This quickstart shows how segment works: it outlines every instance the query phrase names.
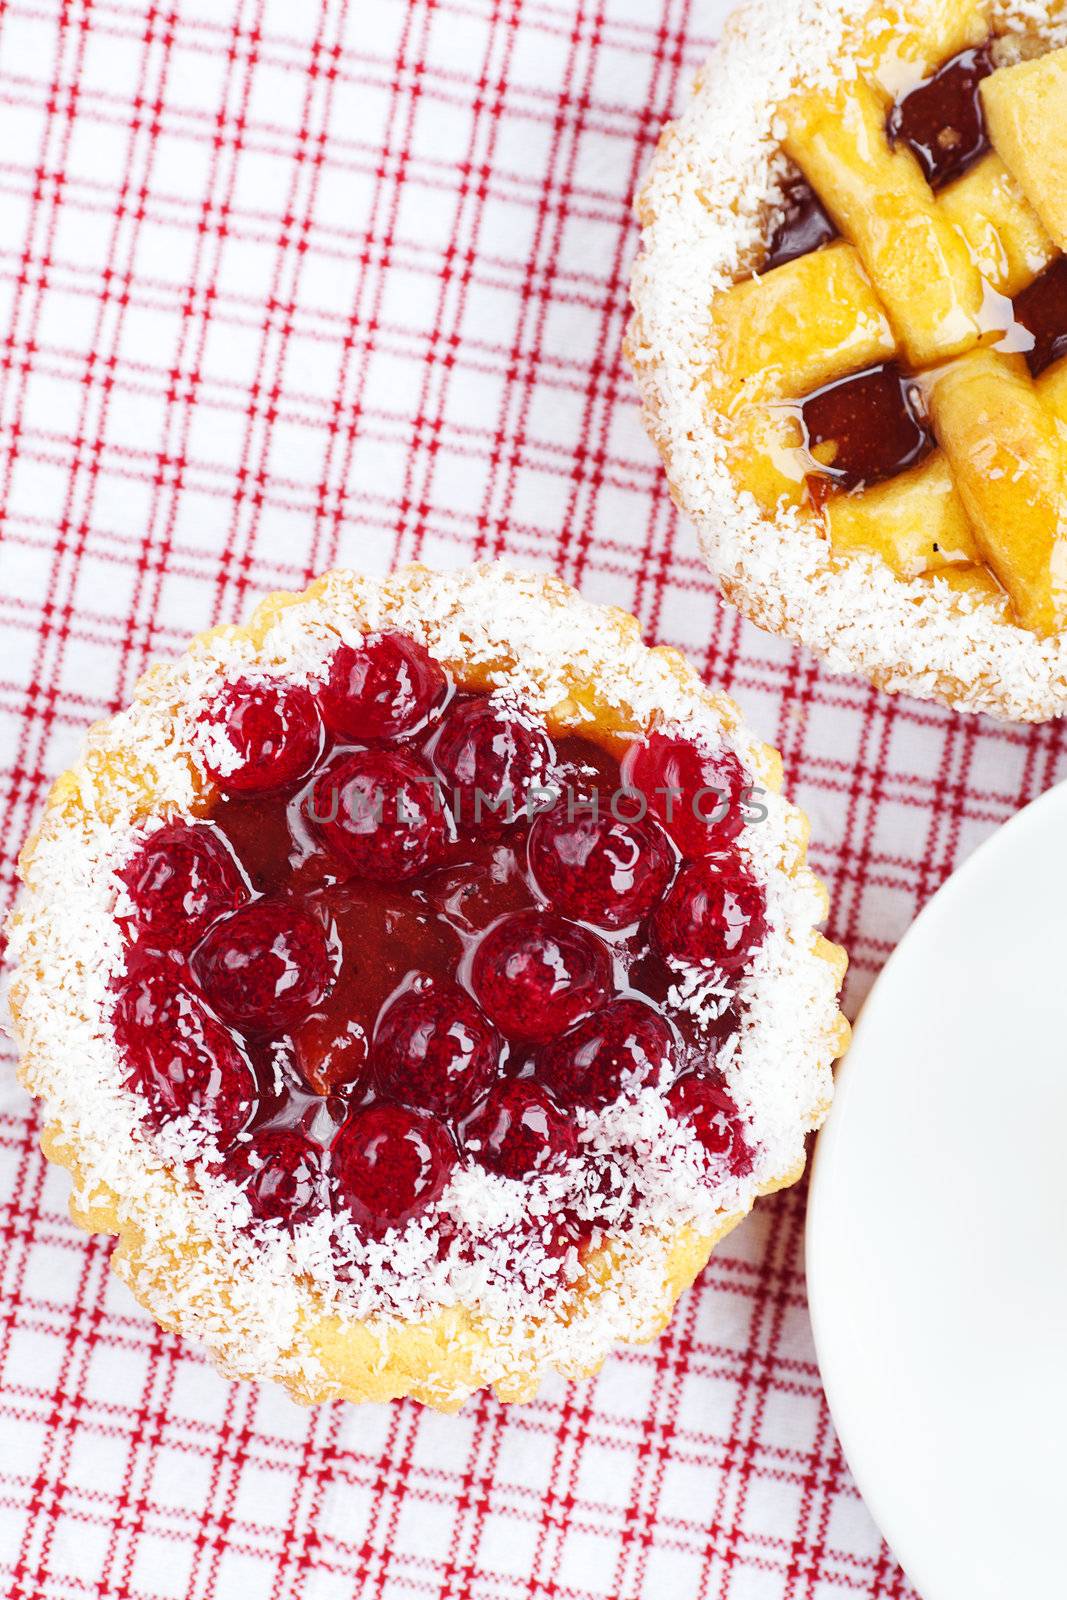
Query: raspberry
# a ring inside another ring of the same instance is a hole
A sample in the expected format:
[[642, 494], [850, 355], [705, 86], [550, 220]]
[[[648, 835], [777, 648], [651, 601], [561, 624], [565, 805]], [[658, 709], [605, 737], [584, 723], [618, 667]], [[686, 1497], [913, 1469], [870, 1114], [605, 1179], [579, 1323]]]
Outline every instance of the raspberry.
[[653, 917], [652, 930], [654, 942], [662, 955], [694, 963], [713, 963], [727, 972], [736, 972], [747, 964], [767, 933], [765, 893], [736, 858], [724, 855], [700, 859], [683, 869], [669, 894]]
[[224, 689], [203, 718], [203, 725], [236, 753], [238, 764], [219, 763], [212, 738], [206, 741], [205, 768], [224, 793], [257, 793], [286, 787], [308, 774], [322, 750], [323, 732], [313, 693], [299, 684], [251, 683], [244, 681]]
[[[555, 746], [544, 729], [497, 697], [464, 696], [427, 732], [452, 690], [447, 676], [417, 643], [390, 631], [338, 649], [318, 702], [302, 686], [242, 684], [224, 691], [211, 713], [240, 757], [210, 822], [170, 823], [144, 841], [123, 874], [132, 906], [127, 921], [136, 978], [126, 977], [114, 1007], [116, 1034], [129, 1084], [146, 1098], [146, 1121], [200, 1116], [225, 1149], [218, 1166], [245, 1194], [255, 1217], [289, 1229], [336, 1204], [371, 1238], [406, 1224], [440, 1199], [461, 1156], [515, 1180], [562, 1166], [579, 1152], [576, 1112], [672, 1079], [690, 1046], [699, 1046], [705, 1073], [682, 1076], [668, 1092], [673, 1115], [692, 1126], [712, 1160], [740, 1173], [753, 1164], [741, 1119], [720, 1075], [707, 1071], [715, 1047], [693, 1019], [670, 1011], [676, 958], [739, 970], [766, 932], [765, 896], [740, 859], [711, 847], [726, 834], [702, 823], [698, 835], [624, 801], [618, 819], [610, 808], [621, 777], [614, 757], [576, 738]], [[655, 736], [628, 759], [640, 777], [699, 784], [724, 771], [739, 794], [745, 775], [733, 756], [708, 758], [687, 742]], [[527, 1218], [522, 1231], [561, 1258], [586, 1247], [599, 1228], [565, 1206]], [[566, 784], [600, 811], [559, 802], [511, 831], [535, 785]], [[467, 1260], [475, 1242], [445, 1216], [440, 1225], [442, 1251]], [[438, 776], [458, 794], [466, 838], [437, 791]], [[607, 1170], [592, 1177], [617, 1201], [617, 1179]], [[321, 759], [326, 726], [344, 746]], [[210, 756], [221, 757], [222, 738], [204, 738]]]
[[641, 920], [659, 900], [670, 881], [675, 858], [666, 835], [655, 820], [619, 820], [598, 805], [596, 813], [582, 809], [569, 816], [569, 807], [559, 802], [552, 810], [537, 816], [529, 835], [529, 862], [537, 883], [555, 909], [568, 916], [613, 930], [623, 928]]
[[290, 1226], [308, 1219], [323, 1207], [325, 1181], [321, 1151], [295, 1129], [267, 1129], [257, 1133], [251, 1143], [238, 1145], [228, 1154], [222, 1169], [225, 1176], [240, 1187], [257, 1219], [281, 1222]]
[[385, 883], [405, 881], [439, 862], [451, 837], [451, 817], [439, 801], [434, 774], [423, 758], [403, 750], [367, 750], [348, 755], [326, 770], [316, 781], [311, 796], [311, 817], [329, 851], [358, 876]]
[[320, 693], [321, 712], [329, 730], [339, 737], [356, 742], [407, 736], [423, 726], [448, 693], [445, 674], [421, 644], [395, 630], [368, 635], [359, 646], [340, 645], [333, 658], [329, 676]]
[[376, 1080], [383, 1094], [445, 1114], [467, 1109], [486, 1091], [499, 1066], [502, 1050], [501, 1038], [473, 1001], [456, 983], [419, 978], [392, 1001], [378, 1022], [373, 1055]]
[[248, 887], [243, 873], [222, 835], [210, 825], [178, 822], [163, 826], [144, 841], [133, 858], [120, 872], [135, 907], [128, 924], [128, 934], [142, 949], [168, 953], [188, 954], [213, 921], [239, 907], [248, 897]]
[[200, 1001], [187, 988], [175, 985], [171, 972], [146, 970], [119, 991], [114, 1014], [115, 1037], [127, 1068], [127, 1085], [142, 1094], [158, 1124], [189, 1114], [211, 1127], [223, 1145], [230, 1143], [247, 1125], [258, 1103], [257, 1081], [251, 1063], [231, 1033], [208, 1015]]
[[628, 751], [622, 770], [625, 786], [643, 796], [651, 812], [661, 820], [684, 857], [701, 857], [735, 839], [744, 826], [743, 804], [749, 785], [745, 770], [733, 752], [724, 748], [711, 756], [685, 739], [654, 733]]
[[484, 1011], [510, 1040], [536, 1043], [555, 1038], [605, 1002], [610, 990], [612, 977], [611, 956], [603, 943], [594, 935], [549, 911], [521, 911], [502, 918], [485, 934], [475, 951], [471, 971], [472, 988]]
[[482, 1166], [499, 1175], [517, 1179], [561, 1165], [576, 1153], [577, 1143], [574, 1126], [545, 1089], [528, 1079], [496, 1084], [464, 1130], [464, 1144]]
[[257, 900], [214, 926], [193, 954], [192, 972], [210, 1005], [225, 1022], [251, 1033], [285, 1032], [306, 1018], [323, 1001], [335, 978], [336, 962], [323, 922], [292, 900]]
[[580, 1023], [565, 1036], [544, 1048], [537, 1060], [537, 1073], [563, 1105], [575, 1103], [598, 1107], [618, 1098], [621, 1093], [655, 1084], [676, 1050], [673, 1030], [663, 1017], [639, 1000], [622, 997]]
[[374, 1237], [393, 1227], [401, 1225], [430, 1205], [444, 1190], [456, 1161], [456, 1147], [442, 1123], [426, 1112], [385, 1102], [354, 1110], [342, 1127], [333, 1143], [332, 1162], [335, 1181], [342, 1203], [351, 1209], [356, 1224]]
[[746, 1141], [738, 1108], [727, 1090], [721, 1073], [714, 1071], [707, 1074], [692, 1072], [681, 1076], [667, 1093], [667, 1104], [672, 1114], [680, 1121], [688, 1123], [709, 1157], [717, 1163], [724, 1162], [732, 1174], [739, 1177], [747, 1176], [753, 1168], [753, 1154]]
[[532, 791], [544, 788], [554, 771], [555, 751], [547, 732], [484, 696], [462, 701], [451, 710], [434, 742], [431, 756], [442, 777], [460, 828], [477, 836], [501, 833], [509, 824], [526, 817], [537, 797]]

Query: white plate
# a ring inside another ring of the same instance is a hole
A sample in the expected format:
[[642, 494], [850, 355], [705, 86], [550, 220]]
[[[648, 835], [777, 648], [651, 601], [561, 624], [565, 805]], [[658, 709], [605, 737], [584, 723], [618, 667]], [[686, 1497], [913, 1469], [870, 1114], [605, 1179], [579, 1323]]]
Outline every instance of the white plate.
[[889, 961], [863, 1009], [852, 1049], [840, 1069], [834, 1109], [817, 1144], [807, 1224], [808, 1285], [818, 1354], [829, 1403], [847, 1459], [876, 1521], [924, 1600], [1042, 1600], [1067, 1594], [1067, 974], [1067, 785], [1059, 786], [1016, 817], [975, 853], [926, 907]]

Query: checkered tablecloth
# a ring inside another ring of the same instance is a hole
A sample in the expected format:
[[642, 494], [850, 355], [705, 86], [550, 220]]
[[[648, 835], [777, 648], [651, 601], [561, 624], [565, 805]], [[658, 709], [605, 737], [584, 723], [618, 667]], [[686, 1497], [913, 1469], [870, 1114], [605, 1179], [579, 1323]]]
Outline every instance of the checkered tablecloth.
[[[807, 655], [745, 627], [715, 597], [642, 432], [620, 345], [635, 232], [628, 204], [658, 130], [722, 21], [714, 0], [11, 0], [0, 7], [0, 711], [2, 900], [14, 896], [14, 857], [52, 776], [73, 758], [87, 723], [123, 705], [148, 659], [337, 561], [378, 572], [405, 558], [449, 565], [492, 554], [558, 570], [590, 594], [636, 611], [649, 635], [686, 649], [784, 752], [789, 783], [814, 820], [813, 861], [831, 887], [830, 933], [852, 950], [852, 1007], [917, 909], [975, 843], [1067, 768], [1060, 729], [996, 728], [826, 676]], [[411, 1406], [301, 1411], [273, 1393], [224, 1383], [193, 1349], [160, 1332], [107, 1273], [108, 1243], [75, 1233], [65, 1217], [66, 1183], [37, 1154], [37, 1124], [5, 1061], [0, 1082], [0, 1565], [10, 1600], [594, 1600], [825, 1600], [911, 1595], [858, 1498], [830, 1424], [813, 1358], [801, 1266], [803, 1192], [768, 1201], [721, 1249], [656, 1346], [612, 1358], [595, 1381], [548, 1384], [536, 1404], [511, 1410], [482, 1397], [450, 1419]]]

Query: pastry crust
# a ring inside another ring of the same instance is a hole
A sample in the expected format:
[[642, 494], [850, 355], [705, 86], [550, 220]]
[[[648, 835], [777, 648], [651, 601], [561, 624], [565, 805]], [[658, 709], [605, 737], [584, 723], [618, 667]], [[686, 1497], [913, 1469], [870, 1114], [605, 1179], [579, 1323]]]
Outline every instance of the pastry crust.
[[[780, 1170], [762, 1173], [746, 1203], [701, 1232], [689, 1226], [638, 1242], [609, 1241], [583, 1264], [587, 1271], [543, 1325], [504, 1330], [471, 1306], [455, 1305], [418, 1318], [355, 1319], [329, 1299], [307, 1266], [292, 1266], [284, 1282], [250, 1284], [259, 1257], [242, 1264], [188, 1168], [154, 1158], [147, 1142], [142, 1145], [143, 1174], [108, 1152], [83, 1103], [76, 1054], [108, 1033], [105, 973], [94, 973], [91, 942], [58, 929], [57, 889], [96, 839], [178, 806], [190, 814], [209, 810], [212, 795], [187, 737], [187, 712], [224, 673], [272, 668], [292, 658], [295, 639], [333, 648], [338, 633], [391, 623], [417, 632], [466, 688], [522, 683], [525, 693], [538, 693], [550, 729], [612, 739], [644, 728], [665, 701], [728, 732], [770, 791], [780, 789], [780, 763], [774, 751], [747, 738], [733, 703], [706, 690], [691, 667], [674, 652], [644, 647], [634, 618], [587, 603], [557, 580], [482, 566], [458, 575], [436, 575], [414, 566], [379, 584], [342, 571], [325, 575], [303, 595], [274, 594], [259, 606], [247, 627], [218, 629], [195, 639], [182, 663], [152, 668], [137, 687], [132, 711], [92, 729], [85, 759], [55, 783], [40, 828], [21, 853], [20, 870], [26, 887], [10, 929], [16, 968], [10, 995], [24, 1086], [47, 1102], [43, 1152], [71, 1172], [71, 1217], [85, 1229], [117, 1236], [112, 1266], [161, 1325], [203, 1341], [223, 1370], [234, 1376], [275, 1378], [300, 1402], [381, 1400], [407, 1395], [446, 1411], [489, 1383], [503, 1400], [529, 1399], [549, 1367], [577, 1377], [596, 1370], [613, 1342], [654, 1338], [720, 1238], [741, 1220], [755, 1196], [796, 1181], [803, 1169], [803, 1134], [820, 1123], [828, 1106], [831, 1062], [845, 1046], [849, 1029], [835, 1006], [846, 957], [808, 925], [788, 928], [789, 953], [803, 977], [809, 1037], [799, 1049], [810, 1090]], [[818, 916], [826, 899], [803, 861], [807, 828], [799, 812], [777, 801], [785, 826], [777, 869]], [[659, 1263], [657, 1293], [630, 1294], [639, 1253]], [[101, 1104], [129, 1115], [116, 1061]], [[535, 632], [562, 642], [562, 651], [529, 651]], [[132, 731], [152, 727], [156, 745], [135, 741]], [[486, 631], [485, 618], [497, 612], [500, 624]]]
[[[683, 115], [666, 127], [636, 205], [643, 238], [631, 285], [633, 309], [625, 347], [640, 390], [645, 423], [666, 467], [674, 500], [696, 525], [701, 548], [726, 597], [761, 628], [795, 638], [820, 654], [835, 671], [862, 673], [879, 687], [1009, 719], [1042, 722], [1067, 710], [1067, 630], [1042, 636], [1016, 624], [1007, 597], [979, 568], [901, 574], [871, 549], [834, 549], [820, 514], [785, 497], [773, 513], [761, 508], [745, 475], [730, 463], [739, 422], [728, 419], [715, 384], [720, 307], [735, 284], [751, 275], [788, 174], [789, 107], [799, 91], [825, 92], [854, 79], [858, 59], [891, 89], [910, 82], [993, 32], [1018, 38], [1020, 54], [1062, 47], [1067, 39], [1062, 0], [909, 0], [903, 5], [865, 0], [752, 0], [735, 12]], [[956, 199], [946, 189], [937, 208], [959, 234]], [[1004, 293], [1016, 293], [1019, 262], [1001, 261]], [[1029, 282], [1044, 265], [1051, 247], [1045, 238], [1021, 280]], [[971, 246], [977, 260], [991, 252], [977, 218]], [[973, 200], [991, 199], [976, 175]], [[766, 503], [773, 466], [757, 487]]]

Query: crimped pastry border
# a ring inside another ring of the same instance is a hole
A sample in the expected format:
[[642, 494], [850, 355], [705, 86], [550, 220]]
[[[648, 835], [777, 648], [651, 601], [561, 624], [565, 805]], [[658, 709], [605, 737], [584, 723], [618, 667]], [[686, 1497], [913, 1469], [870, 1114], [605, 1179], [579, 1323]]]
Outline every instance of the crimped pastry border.
[[[451, 1309], [414, 1322], [379, 1324], [339, 1318], [327, 1308], [311, 1282], [303, 1285], [292, 1345], [267, 1373], [259, 1365], [231, 1288], [233, 1275], [229, 1257], [189, 1205], [190, 1228], [179, 1236], [160, 1226], [164, 1205], [137, 1216], [127, 1199], [99, 1181], [84, 1156], [84, 1141], [75, 1122], [51, 1117], [42, 1138], [43, 1153], [73, 1176], [71, 1216], [84, 1229], [118, 1237], [111, 1265], [154, 1318], [168, 1328], [203, 1340], [222, 1369], [233, 1376], [274, 1377], [299, 1402], [381, 1400], [408, 1395], [438, 1409], [453, 1410], [473, 1391], [491, 1383], [501, 1400], [529, 1399], [549, 1365], [575, 1377], [598, 1369], [603, 1353], [583, 1367], [542, 1360], [525, 1348], [509, 1348], [468, 1308]], [[373, 591], [377, 623], [424, 597], [428, 608], [441, 603], [433, 575], [415, 566], [378, 585], [348, 573], [328, 573], [301, 595], [278, 593], [260, 603], [247, 627], [214, 630], [193, 640], [189, 652], [210, 651], [215, 641], [249, 646], [257, 656], [289, 609], [340, 593], [361, 616]], [[56, 780], [40, 826], [20, 857], [21, 874], [32, 899], [36, 853], [83, 808], [97, 811], [115, 806], [115, 752], [92, 735], [85, 761]], [[743, 1219], [740, 1210], [707, 1235], [682, 1229], [669, 1242], [660, 1301], [643, 1307], [641, 1322], [615, 1339], [643, 1342], [662, 1330], [680, 1294], [703, 1268], [715, 1243]], [[568, 672], [569, 689], [546, 719], [555, 733], [587, 728], [591, 718], [623, 735], [640, 725], [631, 710], [605, 705], [598, 683]], [[29, 1001], [39, 977], [25, 951], [12, 980], [10, 999], [22, 1056], [18, 1075], [32, 1095], [46, 1087], [50, 1068], [29, 1018]], [[458, 608], [485, 583], [513, 583], [552, 608], [586, 604], [573, 590], [554, 579], [480, 567], [448, 580]], [[587, 1274], [573, 1292], [570, 1321], [594, 1318], [600, 1301], [618, 1286], [617, 1244], [610, 1241], [587, 1262]], [[672, 677], [705, 704], [724, 727], [739, 728], [740, 717], [733, 703], [705, 689], [694, 670], [677, 652], [658, 650]], [[151, 779], [133, 763], [120, 774], [121, 804], [135, 816], [150, 814], [157, 805]], [[451, 659], [447, 663], [464, 686], [484, 687], [513, 662]], [[845, 953], [812, 930], [812, 950], [826, 966], [826, 985], [836, 993], [845, 969]], [[593, 608], [619, 644], [631, 648], [640, 635], [637, 622], [623, 612]], [[753, 765], [770, 788], [780, 790], [780, 760], [769, 746], [753, 746]], [[195, 1294], [196, 1274], [207, 1274], [214, 1301], [233, 1306], [233, 1318], [206, 1315]], [[153, 1177], [167, 1195], [196, 1196], [182, 1172], [164, 1169]], [[847, 1042], [848, 1025], [837, 1012], [825, 1040], [827, 1065]], [[150, 668], [134, 697], [166, 692], [167, 668]], [[761, 1186], [762, 1194], [796, 1181], [804, 1160]], [[811, 878], [801, 845], [789, 871]], [[827, 1110], [825, 1102], [811, 1108], [810, 1126], [817, 1126]], [[195, 1293], [184, 1297], [174, 1286], [190, 1283]]]

